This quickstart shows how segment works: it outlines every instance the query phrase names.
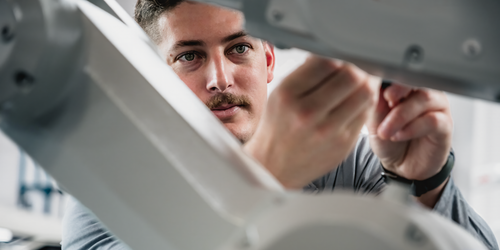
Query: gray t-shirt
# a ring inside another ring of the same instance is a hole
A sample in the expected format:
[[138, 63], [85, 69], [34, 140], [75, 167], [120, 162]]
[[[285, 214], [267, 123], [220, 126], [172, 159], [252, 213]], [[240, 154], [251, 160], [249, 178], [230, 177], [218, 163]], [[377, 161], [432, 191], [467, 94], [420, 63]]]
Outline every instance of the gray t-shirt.
[[[347, 158], [333, 171], [313, 182], [304, 188], [307, 192], [323, 192], [344, 189], [352, 190], [363, 193], [380, 193], [385, 186], [385, 182], [381, 175], [382, 169], [379, 161], [375, 154], [371, 151], [367, 137], [360, 136], [355, 148]], [[62, 250], [129, 250], [129, 248], [104, 227], [91, 212], [75, 200], [71, 200], [68, 204], [63, 221]], [[445, 217], [456, 222], [481, 241], [490, 249], [499, 249], [493, 233], [485, 222], [467, 203], [451, 178], [433, 210]]]

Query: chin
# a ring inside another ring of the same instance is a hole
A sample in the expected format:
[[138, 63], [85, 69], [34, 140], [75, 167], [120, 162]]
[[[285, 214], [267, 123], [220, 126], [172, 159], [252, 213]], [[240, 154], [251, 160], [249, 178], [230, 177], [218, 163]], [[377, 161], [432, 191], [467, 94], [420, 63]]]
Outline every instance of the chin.
[[242, 144], [245, 144], [251, 137], [253, 133], [253, 131], [247, 126], [242, 126], [237, 124], [231, 123], [224, 124], [224, 125]]

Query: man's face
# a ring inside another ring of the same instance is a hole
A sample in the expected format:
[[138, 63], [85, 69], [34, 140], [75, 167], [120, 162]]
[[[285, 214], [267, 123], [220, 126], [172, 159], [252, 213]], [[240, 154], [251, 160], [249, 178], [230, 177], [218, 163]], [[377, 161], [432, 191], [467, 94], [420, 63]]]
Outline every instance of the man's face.
[[250, 138], [256, 129], [265, 107], [267, 98], [267, 84], [273, 79], [274, 59], [273, 47], [260, 40], [246, 35], [243, 30], [244, 19], [241, 13], [227, 9], [199, 3], [184, 2], [173, 9], [162, 14], [158, 21], [160, 33], [162, 39], [158, 46], [168, 63], [180, 78], [212, 111], [240, 141], [245, 142]]

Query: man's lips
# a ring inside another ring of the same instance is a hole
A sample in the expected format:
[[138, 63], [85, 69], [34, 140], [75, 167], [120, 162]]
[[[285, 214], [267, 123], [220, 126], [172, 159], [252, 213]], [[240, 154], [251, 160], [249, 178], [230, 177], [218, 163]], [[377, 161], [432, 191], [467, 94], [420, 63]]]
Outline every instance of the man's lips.
[[237, 105], [232, 104], [230, 105], [223, 105], [216, 108], [211, 109], [211, 110], [215, 116], [216, 115], [220, 120], [222, 120], [230, 118], [235, 115], [241, 110], [241, 107]]

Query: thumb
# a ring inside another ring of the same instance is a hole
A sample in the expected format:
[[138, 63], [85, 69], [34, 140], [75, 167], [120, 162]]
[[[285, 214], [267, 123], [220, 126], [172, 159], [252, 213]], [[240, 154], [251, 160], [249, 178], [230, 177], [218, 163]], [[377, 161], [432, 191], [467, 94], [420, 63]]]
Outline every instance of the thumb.
[[391, 109], [387, 101], [384, 97], [384, 93], [385, 89], [391, 85], [391, 82], [384, 79], [380, 87], [378, 102], [376, 106], [373, 110], [366, 124], [370, 135], [377, 135], [377, 130], [379, 126], [383, 121], [390, 111]]

